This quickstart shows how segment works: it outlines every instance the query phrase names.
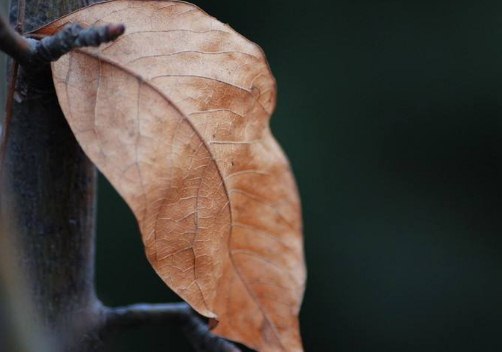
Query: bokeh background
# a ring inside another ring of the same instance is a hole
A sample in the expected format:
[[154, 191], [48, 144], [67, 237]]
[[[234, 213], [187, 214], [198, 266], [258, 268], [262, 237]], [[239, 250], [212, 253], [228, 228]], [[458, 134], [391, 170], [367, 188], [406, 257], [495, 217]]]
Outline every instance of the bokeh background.
[[[304, 343], [307, 351], [502, 351], [502, 304], [502, 1], [336, 0], [271, 0], [253, 1], [209, 0], [194, 3], [264, 47], [279, 85], [279, 103], [272, 122], [273, 131], [290, 158], [301, 191], [305, 228], [305, 243], [309, 277], [301, 318]], [[144, 256], [137, 226], [129, 209], [104, 179], [100, 180], [98, 223], [97, 274], [99, 297], [108, 305], [178, 300], [152, 272]], [[166, 351], [192, 351], [176, 327], [138, 329], [112, 338], [105, 346], [109, 352]]]

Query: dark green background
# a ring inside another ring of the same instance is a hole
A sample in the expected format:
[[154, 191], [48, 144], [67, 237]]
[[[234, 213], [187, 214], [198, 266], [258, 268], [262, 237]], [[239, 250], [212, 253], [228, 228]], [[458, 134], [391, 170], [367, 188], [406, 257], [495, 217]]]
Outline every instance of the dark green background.
[[[497, 1], [256, 1], [206, 0], [196, 4], [264, 47], [279, 85], [279, 104], [273, 119], [273, 131], [290, 157], [301, 191], [304, 211], [306, 251], [309, 279], [302, 314], [302, 329], [306, 351], [502, 351], [502, 304], [502, 52], [502, 3]], [[150, 269], [144, 256], [137, 228], [130, 211], [103, 180], [100, 185], [97, 273], [99, 294], [106, 304], [119, 305], [141, 301], [162, 302], [176, 299]], [[191, 351], [176, 327], [148, 328], [115, 337], [108, 345], [108, 351]]]
[[[273, 119], [273, 130], [291, 159], [302, 194], [309, 279], [301, 319], [306, 351], [501, 351], [502, 318], [502, 208], [502, 3], [477, 1], [464, 2], [384, 1], [217, 1], [197, 1], [201, 7], [264, 47], [279, 85], [279, 104]], [[133, 216], [103, 181], [99, 206], [98, 287], [102, 299], [109, 304], [124, 304], [140, 301], [166, 301], [174, 298], [146, 265]], [[176, 329], [146, 329], [112, 341], [109, 351], [190, 351]], [[179, 348], [169, 349], [172, 344], [179, 344]]]

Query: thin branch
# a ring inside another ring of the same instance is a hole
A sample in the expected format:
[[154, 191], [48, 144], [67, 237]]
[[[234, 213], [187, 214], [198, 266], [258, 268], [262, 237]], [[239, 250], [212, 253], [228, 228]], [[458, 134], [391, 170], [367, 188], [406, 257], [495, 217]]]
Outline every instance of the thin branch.
[[106, 329], [112, 329], [127, 327], [131, 327], [143, 325], [146, 323], [155, 325], [156, 324], [163, 324], [170, 321], [183, 318], [191, 313], [190, 307], [183, 303], [170, 303], [166, 304], [137, 304], [121, 307], [105, 307], [106, 321]]
[[56, 60], [73, 49], [82, 47], [95, 46], [112, 41], [124, 33], [126, 27], [121, 24], [113, 24], [84, 28], [78, 24], [71, 24], [66, 26], [60, 31], [54, 35], [45, 37], [39, 40], [24, 37], [12, 29], [4, 18], [0, 16], [0, 50], [6, 53], [17, 61], [23, 66], [28, 66], [33, 70], [33, 65], [40, 66]]
[[169, 322], [176, 321], [181, 327], [189, 341], [196, 350], [202, 352], [240, 352], [240, 349], [231, 343], [211, 333], [208, 327], [186, 303], [173, 303], [169, 304], [137, 304], [129, 306], [113, 308], [105, 308], [105, 322], [104, 333], [122, 328], [148, 324], [155, 325], [163, 325]]
[[71, 51], [72, 49], [92, 46], [96, 47], [104, 43], [109, 42], [114, 40], [124, 33], [126, 27], [122, 24], [114, 24], [85, 28], [78, 24], [71, 24], [66, 26], [60, 31], [54, 35], [46, 37], [35, 43], [35, 52], [32, 60], [40, 61], [46, 63], [55, 61], [65, 54]]
[[[10, 74], [8, 90], [6, 99], [5, 112], [5, 117], [3, 122], [1, 131], [0, 136], [0, 187], [4, 186], [4, 176], [6, 152], [9, 136], [11, 121], [12, 123], [14, 96], [16, 87], [17, 79], [17, 75], [19, 66], [15, 61], [12, 65]], [[0, 194], [0, 202], [2, 196]]]
[[3, 17], [4, 16], [0, 16], [0, 51], [2, 51], [16, 60], [20, 62], [26, 61], [30, 56], [32, 51], [32, 47], [29, 41], [13, 29], [11, 27]]

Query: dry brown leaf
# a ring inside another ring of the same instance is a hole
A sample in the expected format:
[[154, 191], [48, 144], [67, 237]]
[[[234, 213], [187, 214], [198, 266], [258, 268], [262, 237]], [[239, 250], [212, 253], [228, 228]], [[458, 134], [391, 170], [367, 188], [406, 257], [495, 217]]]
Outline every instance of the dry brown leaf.
[[304, 290], [305, 274], [302, 244], [300, 204], [294, 180], [286, 158], [271, 133], [268, 124], [275, 106], [276, 92], [275, 82], [264, 56], [259, 47], [190, 3], [170, 1], [113, 1], [88, 7], [61, 19], [40, 30], [39, 34], [51, 34], [71, 21], [86, 25], [124, 22], [127, 33], [113, 43], [94, 48], [75, 50], [52, 65], [53, 76], [60, 104], [77, 139], [87, 154], [131, 207], [138, 221], [149, 261], [160, 277], [198, 312], [220, 322], [213, 332], [261, 351], [302, 351], [298, 322], [298, 314]]

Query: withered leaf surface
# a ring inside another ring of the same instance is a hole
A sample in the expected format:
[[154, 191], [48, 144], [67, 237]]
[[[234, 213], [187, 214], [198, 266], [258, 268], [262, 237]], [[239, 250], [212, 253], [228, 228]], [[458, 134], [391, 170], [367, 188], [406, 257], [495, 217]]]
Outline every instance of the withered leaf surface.
[[275, 82], [260, 48], [192, 4], [173, 1], [113, 1], [88, 7], [61, 19], [40, 30], [39, 34], [51, 34], [70, 22], [78, 22], [84, 25], [122, 23], [126, 24], [126, 33], [116, 41], [98, 48], [80, 49], [64, 56], [52, 66], [55, 85], [60, 104], [77, 139], [87, 154], [131, 207], [138, 221], [149, 261], [162, 280], [200, 313], [219, 322], [213, 332], [261, 351], [302, 351], [298, 315], [304, 289], [305, 275], [302, 244], [300, 207], [296, 187], [287, 160], [271, 133], [268, 124], [275, 106], [276, 92]]

